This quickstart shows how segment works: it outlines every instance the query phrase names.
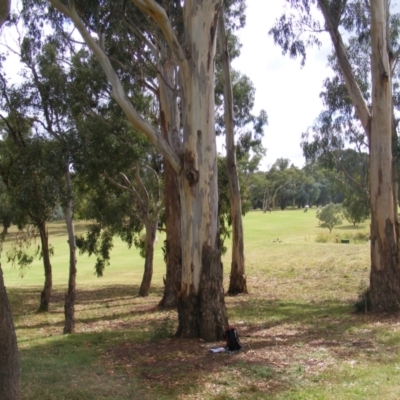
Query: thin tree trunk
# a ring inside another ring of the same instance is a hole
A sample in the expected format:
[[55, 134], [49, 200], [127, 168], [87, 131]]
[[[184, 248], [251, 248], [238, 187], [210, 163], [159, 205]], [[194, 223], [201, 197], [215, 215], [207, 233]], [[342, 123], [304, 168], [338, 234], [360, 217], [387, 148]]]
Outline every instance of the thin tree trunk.
[[224, 90], [224, 113], [226, 141], [226, 159], [227, 171], [230, 193], [230, 211], [232, 223], [232, 254], [230, 278], [228, 293], [230, 295], [235, 295], [243, 293], [248, 293], [247, 289], [245, 271], [244, 245], [243, 232], [242, 212], [240, 186], [238, 176], [234, 138], [234, 122], [233, 99], [230, 65], [230, 61], [228, 49], [228, 42], [225, 30], [224, 10], [221, 8], [219, 20], [218, 33], [222, 67]]
[[195, 3], [190, 1], [184, 3], [184, 24], [186, 28], [186, 44], [190, 58], [181, 65], [183, 100], [182, 112], [183, 122], [183, 167], [179, 176], [182, 212], [182, 278], [178, 309], [179, 324], [177, 332], [178, 337], [200, 337], [207, 341], [221, 340], [227, 323], [227, 318], [222, 281], [223, 277], [218, 228], [218, 207], [217, 166], [214, 112], [214, 67], [215, 45], [219, 8], [222, 1], [209, 0]]
[[145, 259], [144, 272], [141, 284], [139, 291], [139, 296], [143, 297], [147, 297], [149, 294], [153, 272], [154, 246], [158, 224], [158, 220], [154, 221], [146, 221], [145, 224], [146, 233], [145, 254]]
[[[165, 248], [166, 270], [164, 293], [159, 305], [166, 308], [177, 306], [182, 270], [181, 233], [181, 210], [178, 179], [176, 173], [164, 156], [165, 208], [165, 216], [166, 238]], [[180, 153], [180, 143], [179, 139], [180, 129], [180, 115], [177, 103], [176, 90], [176, 65], [173, 59], [173, 56], [168, 48], [162, 47], [163, 53], [161, 58], [165, 61], [159, 65], [160, 74], [159, 79], [160, 95], [161, 133], [164, 138], [177, 153]]]
[[20, 400], [20, 366], [19, 355], [15, 330], [13, 322], [12, 313], [4, 283], [2, 270], [0, 265], [0, 399], [5, 400]]
[[46, 312], [49, 310], [49, 306], [52, 288], [52, 267], [50, 261], [50, 256], [47, 230], [45, 221], [38, 225], [38, 227], [41, 239], [42, 251], [43, 262], [45, 275], [45, 280], [44, 287], [41, 293], [40, 303], [38, 311], [41, 312]]
[[[398, 145], [398, 139], [397, 132], [395, 126], [394, 120], [393, 109], [392, 110], [392, 141], [393, 147], [395, 151], [392, 150], [392, 154], [397, 154], [393, 156], [392, 165], [392, 169], [393, 191], [393, 204], [394, 210], [395, 228], [397, 243], [399, 243], [400, 229], [400, 225], [398, 215], [398, 199], [399, 181], [398, 160], [397, 155], [399, 150]], [[398, 246], [398, 247], [400, 251], [400, 246]]]
[[182, 265], [181, 236], [181, 210], [180, 203], [179, 188], [176, 174], [167, 162], [165, 165], [164, 177], [165, 185], [165, 216], [166, 238], [166, 272], [164, 292], [159, 305], [166, 308], [177, 306], [178, 294], [181, 285]]
[[[64, 334], [74, 333], [75, 329], [75, 314], [76, 286], [76, 278], [77, 270], [76, 266], [77, 262], [76, 255], [76, 247], [74, 226], [73, 219], [73, 202], [71, 197], [68, 201], [65, 211], [65, 216], [68, 235], [69, 257], [69, 271], [68, 290], [65, 296], [64, 309], [65, 319], [65, 323], [63, 331]], [[66, 180], [70, 195], [72, 197], [72, 186], [69, 168], [68, 164], [66, 172]]]
[[376, 311], [385, 311], [398, 309], [400, 305], [400, 272], [398, 264], [398, 246], [396, 237], [393, 198], [392, 175], [392, 96], [390, 71], [386, 40], [386, 23], [387, 3], [380, 0], [371, 0], [371, 37], [372, 55], [371, 60], [372, 86], [373, 90], [372, 97], [372, 116], [370, 152], [371, 190], [371, 258], [370, 291], [371, 310]]

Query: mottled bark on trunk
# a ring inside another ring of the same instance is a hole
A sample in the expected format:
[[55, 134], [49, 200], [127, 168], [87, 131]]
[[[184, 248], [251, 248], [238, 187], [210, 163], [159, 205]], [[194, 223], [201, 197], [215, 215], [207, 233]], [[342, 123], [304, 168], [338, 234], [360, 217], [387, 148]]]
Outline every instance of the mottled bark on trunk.
[[221, 1], [209, 0], [196, 3], [196, 6], [190, 7], [191, 2], [184, 3], [184, 23], [186, 30], [186, 47], [190, 58], [181, 64], [182, 82], [182, 100], [183, 146], [182, 167], [179, 177], [181, 199], [182, 275], [180, 295], [178, 304], [179, 324], [177, 333], [179, 337], [200, 337], [209, 341], [220, 340], [227, 323], [227, 317], [224, 299], [222, 280], [222, 264], [220, 259], [218, 225], [217, 154], [216, 150], [214, 108], [214, 67], [215, 45], [219, 9]]
[[[393, 203], [395, 223], [395, 227], [396, 237], [397, 243], [399, 243], [400, 231], [400, 225], [398, 215], [398, 201], [399, 179], [399, 174], [398, 167], [399, 159], [398, 161], [399, 146], [398, 141], [399, 139], [397, 133], [394, 112], [394, 108], [392, 104], [391, 116], [392, 140], [392, 153], [393, 157], [392, 162], [392, 170], [393, 192]], [[400, 253], [400, 245], [397, 247]], [[400, 254], [399, 255], [399, 261], [400, 259]]]
[[202, 271], [200, 279], [200, 285], [197, 292], [194, 287], [190, 288], [190, 292], [181, 294], [178, 304], [179, 322], [179, 327], [177, 333], [177, 337], [200, 337], [207, 341], [221, 340], [223, 338], [224, 330], [227, 324], [227, 318], [226, 309], [224, 303], [224, 296], [222, 284], [222, 269], [220, 252], [205, 244], [202, 250], [203, 259], [202, 262]]
[[165, 205], [166, 249], [166, 271], [165, 284], [163, 297], [158, 305], [168, 308], [177, 306], [178, 293], [180, 289], [180, 285], [182, 272], [181, 232], [180, 205], [179, 187], [176, 174], [168, 164], [165, 164], [164, 181], [165, 179]]
[[45, 280], [44, 287], [41, 293], [40, 304], [38, 310], [40, 312], [46, 312], [49, 310], [49, 306], [52, 289], [52, 267], [50, 261], [50, 255], [47, 230], [45, 221], [38, 225], [41, 241], [42, 251], [42, 255], [44, 270]]
[[238, 185], [238, 181], [235, 160], [230, 161], [232, 158], [227, 156], [227, 163], [231, 162], [230, 166], [231, 170], [228, 169], [228, 175], [230, 190], [230, 196], [231, 200], [230, 205], [230, 209], [232, 221], [232, 255], [230, 279], [228, 293], [230, 295], [235, 295], [243, 293], [248, 293], [247, 289], [245, 271], [244, 249], [243, 228], [240, 192]]
[[[65, 295], [64, 309], [65, 319], [65, 323], [63, 331], [64, 334], [74, 333], [75, 329], [75, 314], [76, 286], [76, 280], [77, 270], [76, 266], [77, 262], [76, 255], [76, 248], [75, 235], [72, 210], [73, 206], [72, 198], [70, 199], [65, 210], [65, 216], [68, 235], [69, 257], [69, 270], [68, 289]], [[71, 194], [72, 192], [72, 188], [69, 170], [69, 165], [66, 172], [66, 180]]]
[[[178, 154], [158, 133], [156, 129], [140, 115], [129, 100], [117, 73], [107, 55], [92, 36], [79, 16], [73, 2], [69, 2], [67, 6], [57, 0], [50, 0], [52, 5], [71, 19], [88, 46], [97, 58], [105, 73], [112, 88], [111, 95], [120, 106], [133, 126], [144, 133], [162, 155], [166, 158], [179, 176], [181, 211], [182, 275], [179, 304], [181, 312], [195, 316], [196, 322], [191, 329], [183, 318], [179, 318], [181, 336], [199, 336], [212, 340], [220, 339], [227, 322], [223, 292], [222, 279], [215, 282], [205, 281], [200, 293], [200, 281], [204, 279], [210, 280], [215, 275], [222, 276], [222, 267], [218, 245], [218, 200], [215, 128], [214, 77], [214, 64], [217, 23], [222, 0], [183, 1], [182, 25], [184, 46], [181, 45], [165, 11], [155, 2], [135, 2], [135, 4], [157, 24], [177, 59], [180, 77], [179, 86], [181, 97], [181, 106], [183, 124], [182, 151]], [[216, 259], [211, 265], [203, 266], [203, 249], [212, 249], [207, 251]], [[214, 318], [206, 318], [197, 314], [199, 308], [206, 313], [208, 305], [214, 312], [210, 313]], [[206, 327], [198, 328], [201, 320], [207, 321]], [[204, 273], [203, 268], [211, 268], [210, 273]], [[213, 299], [214, 303], [209, 305], [209, 298]], [[190, 301], [193, 295], [196, 301]], [[149, 41], [149, 47], [154, 46]]]
[[372, 87], [372, 116], [370, 150], [371, 198], [371, 261], [370, 284], [370, 303], [372, 311], [386, 311], [395, 310], [400, 307], [400, 275], [398, 263], [398, 246], [395, 229], [395, 222], [393, 198], [392, 176], [392, 97], [390, 72], [386, 41], [386, 8], [384, 2], [376, 0], [371, 0], [371, 39], [372, 55], [371, 59]]
[[[165, 207], [166, 253], [166, 273], [164, 283], [164, 293], [159, 305], [166, 308], [176, 307], [177, 303], [182, 271], [181, 238], [181, 219], [179, 187], [178, 181], [176, 173], [164, 156]], [[180, 114], [177, 102], [176, 89], [176, 64], [172, 53], [167, 46], [161, 47], [162, 53], [162, 61], [159, 66], [160, 75], [158, 80], [160, 89], [160, 96], [159, 96], [161, 120], [161, 133], [164, 138], [177, 153], [181, 151], [180, 138]]]
[[236, 295], [242, 293], [247, 293], [247, 289], [245, 273], [244, 245], [242, 216], [241, 197], [236, 158], [236, 153], [234, 137], [234, 124], [233, 97], [230, 66], [230, 59], [228, 49], [228, 42], [225, 30], [225, 22], [223, 9], [221, 10], [219, 20], [218, 34], [221, 56], [224, 90], [224, 112], [226, 143], [226, 157], [227, 173], [229, 185], [230, 207], [230, 212], [232, 223], [232, 255], [230, 279], [228, 295]]
[[146, 221], [145, 226], [146, 232], [145, 255], [145, 259], [144, 272], [141, 284], [139, 291], [139, 296], [143, 297], [147, 297], [149, 294], [153, 272], [154, 246], [158, 224], [158, 220], [156, 221]]
[[392, 311], [400, 309], [400, 292], [399, 288], [400, 276], [398, 264], [398, 258], [397, 243], [394, 231], [393, 223], [388, 219], [386, 225], [386, 234], [383, 241], [378, 233], [379, 227], [374, 218], [371, 224], [371, 259], [374, 261], [371, 266], [370, 279], [370, 288], [369, 292], [370, 298], [371, 311]]
[[12, 313], [6, 290], [4, 283], [2, 270], [0, 265], [0, 399], [7, 400], [20, 400], [20, 363], [15, 330], [13, 322]]

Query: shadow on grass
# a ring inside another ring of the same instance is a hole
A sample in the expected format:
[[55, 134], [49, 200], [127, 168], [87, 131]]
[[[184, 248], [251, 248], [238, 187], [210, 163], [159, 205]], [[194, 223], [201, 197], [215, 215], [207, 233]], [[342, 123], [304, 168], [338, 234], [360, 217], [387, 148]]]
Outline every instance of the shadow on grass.
[[[117, 301], [124, 299], [130, 299], [139, 298], [138, 293], [139, 289], [139, 285], [117, 285], [83, 290], [78, 289], [76, 292], [77, 295], [76, 302], [82, 304], [98, 303], [99, 304]], [[9, 299], [13, 308], [13, 314], [17, 316], [20, 311], [25, 312], [23, 308], [25, 304], [32, 304], [33, 301], [39, 299], [43, 287], [41, 286], [29, 287], [7, 288], [7, 291]], [[50, 301], [50, 306], [59, 303], [63, 304], [64, 300], [65, 292], [56, 287], [53, 289]], [[163, 294], [163, 287], [155, 287], [150, 289], [150, 296], [154, 296], [161, 297]]]
[[367, 226], [363, 225], [355, 225], [357, 226], [349, 225], [344, 225], [346, 226], [341, 226], [333, 228], [336, 230], [364, 230], [368, 228]]
[[[154, 298], [161, 298], [162, 292], [162, 288], [156, 288], [151, 290], [149, 299], [153, 301], [148, 306], [146, 299], [132, 294], [138, 291], [139, 287], [136, 285], [115, 285], [117, 286], [97, 288], [92, 290], [77, 290], [75, 314], [76, 324], [91, 325], [98, 323], [105, 323], [137, 316], [150, 315], [158, 313], [163, 313], [164, 309], [154, 305]], [[64, 299], [65, 293], [56, 289], [52, 293], [49, 312], [45, 313], [37, 313], [39, 302], [40, 288], [10, 288], [8, 292], [17, 329], [32, 330], [54, 327], [59, 327], [61, 333], [64, 323]], [[20, 320], [24, 321], [30, 316], [32, 316], [28, 323], [21, 323]], [[136, 304], [134, 300], [142, 300], [143, 304]], [[137, 324], [132, 323], [131, 327]]]
[[[226, 353], [214, 354], [208, 352], [212, 345], [193, 340], [171, 338], [176, 321], [162, 316], [156, 319], [146, 318], [139, 321], [123, 321], [130, 312], [114, 315], [104, 315], [97, 318], [88, 318], [89, 322], [118, 319], [112, 329], [99, 332], [86, 332], [74, 335], [52, 337], [33, 344], [21, 351], [23, 371], [28, 393], [39, 393], [39, 385], [45, 388], [46, 394], [41, 399], [61, 399], [65, 398], [92, 399], [173, 399], [194, 394], [206, 399], [216, 398], [215, 388], [220, 388], [226, 399], [234, 399], [239, 386], [244, 399], [272, 398], [272, 394], [282, 393], [296, 384], [295, 376], [301, 379], [306, 372], [329, 357], [338, 360], [361, 357], [367, 351], [375, 351], [374, 338], [370, 330], [361, 329], [373, 318], [385, 320], [385, 316], [354, 315], [350, 304], [331, 301], [312, 303], [257, 299], [245, 296], [229, 302], [228, 306], [231, 322], [235, 322], [245, 348], [232, 356]], [[159, 310], [141, 304], [131, 305], [133, 314], [142, 312], [143, 316]], [[107, 302], [114, 287], [96, 294], [99, 301]], [[120, 287], [120, 299], [133, 287]], [[231, 376], [234, 370], [235, 374], [234, 383]], [[102, 301], [100, 293], [107, 297]], [[91, 295], [91, 290], [83, 297]]]

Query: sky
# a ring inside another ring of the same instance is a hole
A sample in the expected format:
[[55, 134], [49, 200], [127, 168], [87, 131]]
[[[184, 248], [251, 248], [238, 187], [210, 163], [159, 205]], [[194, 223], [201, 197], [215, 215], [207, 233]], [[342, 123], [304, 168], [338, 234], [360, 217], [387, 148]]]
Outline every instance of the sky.
[[305, 162], [300, 145], [301, 135], [314, 121], [322, 110], [323, 105], [319, 96], [325, 78], [332, 74], [327, 64], [327, 56], [331, 51], [331, 44], [328, 34], [323, 34], [320, 38], [323, 42], [322, 47], [308, 50], [306, 64], [302, 68], [299, 59], [292, 59], [287, 55], [283, 56], [280, 47], [274, 44], [272, 36], [268, 35], [268, 31], [283, 11], [284, 1], [270, 0], [247, 0], [246, 25], [239, 33], [242, 45], [241, 56], [232, 63], [233, 68], [248, 76], [252, 81], [256, 89], [254, 113], [257, 115], [262, 108], [268, 113], [268, 125], [265, 130], [263, 143], [267, 150], [266, 156], [262, 162], [260, 170], [267, 170], [279, 158], [287, 158], [298, 167], [304, 166]]
[[[246, 25], [239, 33], [242, 46], [240, 58], [233, 60], [233, 68], [248, 76], [256, 87], [254, 114], [257, 115], [261, 109], [266, 110], [268, 117], [268, 125], [265, 129], [263, 144], [268, 151], [260, 166], [260, 170], [268, 170], [278, 158], [287, 158], [298, 167], [304, 166], [305, 162], [300, 145], [301, 136], [313, 123], [324, 107], [319, 95], [323, 88], [323, 80], [333, 73], [327, 65], [327, 57], [332, 49], [330, 38], [326, 32], [318, 36], [322, 43], [321, 48], [312, 48], [307, 50], [307, 58], [305, 66], [301, 67], [299, 59], [292, 59], [287, 55], [282, 55], [281, 49], [273, 43], [273, 39], [268, 32], [278, 17], [282, 15], [286, 1], [282, 0], [247, 0]], [[392, 12], [400, 12], [400, 7], [392, 1]]]
[[322, 109], [322, 104], [319, 96], [323, 81], [329, 74], [326, 58], [331, 48], [329, 37], [325, 34], [325, 45], [319, 49], [309, 49], [307, 56], [307, 61], [304, 67], [300, 67], [300, 60], [291, 59], [287, 56], [283, 56], [280, 48], [273, 43], [273, 38], [267, 34], [277, 18], [282, 14], [285, 0], [247, 0], [246, 25], [239, 33], [242, 45], [241, 56], [233, 61], [233, 68], [248, 76], [252, 81], [256, 89], [254, 113], [256, 116], [262, 108], [267, 111], [268, 119], [268, 125], [265, 130], [264, 145], [268, 151], [259, 169], [266, 170], [279, 158], [289, 158], [297, 167], [302, 167], [305, 162], [300, 146], [301, 134], [311, 125]]

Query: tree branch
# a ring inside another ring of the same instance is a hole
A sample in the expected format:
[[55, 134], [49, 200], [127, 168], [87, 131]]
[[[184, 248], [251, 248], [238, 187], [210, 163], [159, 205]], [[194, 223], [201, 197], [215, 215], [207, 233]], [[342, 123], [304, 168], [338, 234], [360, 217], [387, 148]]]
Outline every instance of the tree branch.
[[371, 114], [367, 104], [359, 86], [356, 80], [350, 63], [347, 54], [340, 32], [339, 32], [337, 24], [333, 21], [331, 12], [327, 0], [318, 0], [318, 3], [321, 10], [333, 44], [339, 65], [341, 69], [349, 95], [356, 109], [358, 116], [369, 139], [370, 139], [370, 134]]
[[111, 95], [114, 100], [118, 103], [133, 126], [144, 133], [160, 153], [164, 155], [171, 165], [175, 172], [179, 173], [181, 167], [179, 158], [170, 146], [154, 128], [154, 127], [142, 118], [127, 97], [120, 80], [116, 72], [112, 66], [109, 58], [100, 47], [84, 25], [76, 11], [74, 1], [70, 0], [70, 7], [68, 8], [62, 4], [59, 0], [49, 0], [52, 5], [58, 10], [70, 18], [86, 43], [98, 60], [112, 87]]
[[152, 0], [131, 0], [140, 10], [154, 20], [160, 28], [164, 35], [166, 40], [179, 61], [182, 62], [186, 60], [185, 54], [173, 30], [169, 19], [163, 7], [159, 5], [156, 1]]

